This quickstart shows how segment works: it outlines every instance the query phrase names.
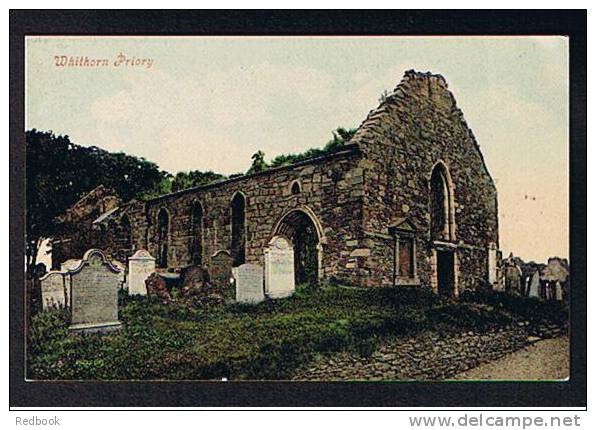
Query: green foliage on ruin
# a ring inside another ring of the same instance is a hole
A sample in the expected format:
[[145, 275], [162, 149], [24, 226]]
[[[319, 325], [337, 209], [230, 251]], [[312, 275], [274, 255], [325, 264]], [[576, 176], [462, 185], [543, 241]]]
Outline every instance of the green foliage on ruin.
[[437, 332], [486, 331], [511, 325], [525, 317], [485, 303], [469, 302], [462, 303], [442, 299], [427, 288], [376, 288], [364, 289], [326, 286], [316, 289], [305, 288], [290, 298], [267, 301], [254, 306], [245, 304], [190, 306], [178, 304], [160, 304], [143, 297], [122, 297], [119, 314], [124, 326], [120, 333], [77, 335], [67, 333], [68, 312], [58, 310], [42, 313], [33, 318], [28, 348], [27, 377], [33, 379], [220, 379], [279, 379], [289, 378], [318, 355], [345, 351], [366, 356], [374, 352], [382, 338], [397, 336], [412, 336], [422, 332]]
[[264, 159], [265, 153], [260, 150], [252, 156], [253, 163], [247, 173], [248, 174], [265, 170], [269, 168], [279, 167], [296, 163], [310, 159], [329, 155], [340, 151], [349, 141], [354, 135], [357, 129], [347, 129], [339, 127], [332, 132], [333, 138], [322, 148], [312, 148], [300, 153], [295, 153], [281, 154], [273, 158], [268, 164]]
[[190, 188], [208, 184], [210, 183], [227, 179], [227, 176], [211, 171], [192, 170], [187, 172], [178, 172], [173, 178], [171, 185], [171, 192], [174, 192]]

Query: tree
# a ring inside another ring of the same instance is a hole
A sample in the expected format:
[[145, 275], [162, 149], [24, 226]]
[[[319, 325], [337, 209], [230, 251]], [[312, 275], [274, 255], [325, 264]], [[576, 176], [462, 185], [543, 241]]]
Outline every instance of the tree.
[[346, 129], [342, 127], [338, 127], [336, 130], [332, 131], [333, 139], [327, 142], [327, 144], [322, 148], [312, 148], [302, 153], [294, 154], [283, 154], [279, 155], [272, 160], [269, 167], [277, 167], [287, 165], [306, 160], [307, 159], [328, 155], [336, 152], [342, 149], [345, 144], [353, 137], [357, 129]]
[[171, 187], [171, 191], [173, 192], [194, 187], [208, 184], [217, 181], [227, 179], [227, 176], [211, 171], [206, 171], [194, 170], [187, 172], [179, 172], [174, 176]]
[[256, 173], [256, 172], [260, 172], [267, 169], [268, 167], [267, 163], [266, 163], [264, 158], [266, 154], [262, 151], [260, 150], [253, 154], [251, 158], [253, 161], [251, 166], [247, 172], [247, 174]]
[[141, 196], [162, 184], [168, 173], [160, 171], [157, 165], [144, 159], [120, 153], [112, 153], [96, 147], [84, 147], [72, 143], [67, 135], [57, 136], [50, 131], [45, 132], [34, 129], [26, 131], [26, 255], [27, 272], [30, 276], [36, 263], [37, 252], [42, 241], [55, 235], [59, 226], [55, 219], [88, 192], [101, 184], [115, 190], [124, 201]]

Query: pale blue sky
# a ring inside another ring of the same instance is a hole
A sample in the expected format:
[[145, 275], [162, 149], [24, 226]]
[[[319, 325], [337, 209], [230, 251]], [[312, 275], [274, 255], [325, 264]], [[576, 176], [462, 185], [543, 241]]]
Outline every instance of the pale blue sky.
[[[139, 38], [48, 37], [27, 39], [26, 87], [26, 128], [36, 128], [69, 135], [74, 142], [145, 157], [171, 172], [194, 169], [232, 173], [244, 171], [250, 166], [250, 156], [260, 148], [269, 160], [280, 153], [295, 152], [324, 145], [336, 126], [356, 127], [376, 105], [383, 90], [392, 90], [408, 68], [443, 74], [481, 147], [499, 191], [501, 248], [529, 259], [545, 260], [550, 255], [568, 256], [568, 86], [567, 39], [559, 37], [371, 37], [354, 38], [338, 37], [231, 37]], [[110, 68], [61, 68], [54, 65], [54, 55], [83, 56], [110, 59]], [[154, 59], [152, 68], [112, 66], [120, 52], [129, 57]]]

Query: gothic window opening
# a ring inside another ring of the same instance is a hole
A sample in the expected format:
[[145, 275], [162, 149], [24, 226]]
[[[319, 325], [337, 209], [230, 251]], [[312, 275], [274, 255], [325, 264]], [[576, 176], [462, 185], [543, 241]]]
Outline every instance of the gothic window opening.
[[191, 207], [191, 255], [192, 264], [198, 265], [202, 265], [202, 244], [203, 210], [201, 204], [195, 200]]
[[292, 184], [291, 189], [291, 193], [292, 195], [296, 195], [301, 193], [301, 189], [300, 184], [298, 181], [294, 181]]
[[431, 238], [434, 240], [455, 240], [454, 229], [454, 218], [453, 199], [448, 172], [446, 167], [441, 162], [434, 167], [431, 177], [430, 185]]
[[157, 266], [161, 268], [166, 268], [168, 265], [168, 253], [169, 231], [169, 214], [165, 208], [161, 208], [158, 214], [157, 231], [157, 242], [158, 246], [157, 255]]
[[232, 224], [231, 229], [231, 252], [234, 266], [238, 266], [245, 263], [245, 246], [246, 242], [245, 235], [245, 207], [246, 205], [245, 198], [242, 193], [237, 192], [233, 198], [231, 204], [231, 220]]

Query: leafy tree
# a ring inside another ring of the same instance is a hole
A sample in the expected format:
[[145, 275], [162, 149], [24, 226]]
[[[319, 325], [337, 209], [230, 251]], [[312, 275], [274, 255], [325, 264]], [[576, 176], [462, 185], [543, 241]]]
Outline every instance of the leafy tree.
[[251, 158], [253, 161], [251, 166], [247, 172], [247, 174], [249, 174], [259, 172], [267, 169], [267, 164], [264, 159], [265, 155], [266, 154], [262, 151], [260, 150], [253, 154]]
[[33, 273], [38, 249], [43, 239], [54, 236], [57, 232], [58, 226], [55, 219], [78, 200], [86, 193], [101, 184], [115, 190], [124, 201], [139, 197], [151, 190], [162, 185], [168, 174], [160, 170], [156, 164], [141, 158], [119, 153], [111, 153], [96, 147], [84, 147], [72, 143], [67, 135], [58, 137], [51, 131], [44, 132], [33, 129], [26, 132], [26, 199], [27, 205], [26, 228], [26, 261], [28, 274]]
[[272, 160], [269, 167], [277, 167], [303, 161], [307, 159], [318, 157], [331, 154], [341, 150], [344, 145], [354, 136], [356, 129], [346, 129], [342, 127], [339, 127], [332, 132], [333, 137], [322, 149], [318, 148], [312, 148], [302, 153], [294, 154], [285, 154], [279, 155]]
[[187, 172], [178, 172], [173, 178], [171, 186], [171, 191], [173, 192], [194, 187], [211, 183], [217, 181], [223, 180], [227, 178], [226, 176], [212, 171], [206, 171], [195, 170]]

